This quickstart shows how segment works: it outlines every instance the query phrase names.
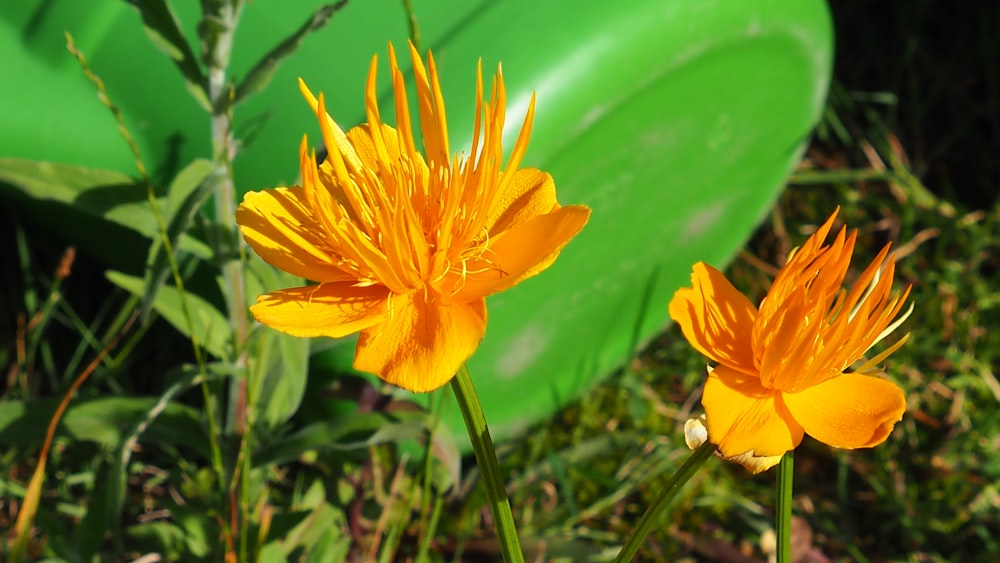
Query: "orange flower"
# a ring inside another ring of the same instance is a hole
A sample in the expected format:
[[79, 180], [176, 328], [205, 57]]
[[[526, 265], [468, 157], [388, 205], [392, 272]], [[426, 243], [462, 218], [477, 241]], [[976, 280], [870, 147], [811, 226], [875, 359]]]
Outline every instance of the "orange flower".
[[491, 101], [484, 105], [481, 67], [477, 70], [476, 117], [469, 154], [451, 155], [448, 139], [444, 104], [433, 57], [429, 54], [426, 69], [416, 49], [411, 46], [424, 153], [417, 151], [404, 81], [391, 43], [389, 53], [395, 99], [396, 129], [382, 122], [377, 101], [376, 74], [377, 56], [372, 59], [365, 96], [367, 122], [344, 133], [326, 111], [323, 94], [317, 99], [300, 80], [300, 89], [317, 116], [329, 157], [319, 166], [304, 137], [300, 149], [302, 185], [247, 193], [236, 214], [246, 242], [270, 265], [319, 284], [262, 294], [250, 309], [258, 322], [299, 337], [342, 337], [360, 331], [354, 367], [376, 374], [388, 382], [419, 393], [444, 385], [476, 349], [485, 332], [487, 317], [484, 297], [509, 288], [547, 268], [588, 219], [590, 210], [583, 206], [559, 207], [552, 178], [543, 171], [519, 167], [528, 142], [534, 106], [533, 96], [520, 133], [505, 167], [502, 162], [505, 91], [499, 67], [494, 78]]
[[843, 287], [858, 232], [841, 229], [831, 245], [823, 246], [837, 215], [837, 210], [801, 247], [792, 253], [758, 309], [717, 270], [703, 263], [694, 264], [691, 288], [679, 288], [669, 306], [670, 314], [691, 344], [718, 365], [710, 369], [702, 400], [707, 417], [707, 439], [718, 447], [720, 455], [742, 464], [756, 474], [776, 464], [784, 453], [798, 446], [805, 433], [831, 446], [850, 449], [876, 446], [884, 441], [905, 412], [905, 398], [899, 386], [878, 377], [877, 365], [904, 343], [906, 336], [881, 354], [850, 371], [851, 366], [907, 319], [913, 307], [899, 317], [910, 288], [901, 295], [891, 293], [895, 265], [887, 244], [847, 292]]

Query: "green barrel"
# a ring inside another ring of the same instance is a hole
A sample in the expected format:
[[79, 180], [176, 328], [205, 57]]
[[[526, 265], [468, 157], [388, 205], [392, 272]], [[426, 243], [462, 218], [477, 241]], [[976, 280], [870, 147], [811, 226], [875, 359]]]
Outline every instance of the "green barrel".
[[[555, 179], [560, 203], [584, 203], [594, 208], [590, 222], [548, 271], [488, 300], [489, 330], [470, 367], [494, 433], [501, 438], [525, 430], [609, 375], [668, 323], [667, 302], [698, 259], [724, 266], [773, 203], [824, 106], [831, 71], [832, 29], [826, 5], [820, 0], [634, 0], [626, 2], [436, 0], [415, 3], [423, 48], [432, 49], [438, 61], [454, 147], [467, 146], [472, 127], [476, 60], [481, 58], [487, 74], [502, 60], [508, 92], [509, 143], [513, 141], [531, 91], [538, 92], [534, 130], [524, 165], [546, 169]], [[64, 48], [63, 30], [71, 31], [125, 116], [149, 164], [164, 174], [209, 151], [207, 117], [187, 92], [171, 62], [154, 48], [143, 32], [137, 13], [120, 0], [53, 2], [24, 0], [0, 4], [0, 50], [6, 54], [0, 98], [0, 154], [132, 171], [131, 158], [110, 117]], [[330, 114], [346, 128], [363, 120], [363, 87], [371, 55], [379, 53], [383, 100], [390, 101], [386, 41], [404, 46], [409, 29], [399, 1], [350, 1], [325, 29], [307, 38], [302, 48], [281, 67], [268, 88], [237, 109], [234, 128], [242, 146], [234, 170], [239, 190], [248, 191], [295, 182], [298, 144], [304, 131], [318, 145], [319, 128], [297, 89], [297, 76], [327, 95]], [[244, 76], [258, 58], [305, 21], [317, 3], [256, 0], [247, 3], [235, 45], [233, 75]], [[349, 341], [316, 354], [312, 362], [317, 373], [348, 365], [354, 348]], [[198, 22], [197, 2], [173, 2], [191, 38]], [[464, 433], [458, 408], [447, 400], [443, 417], [456, 436]], [[96, 249], [108, 241], [88, 241]]]

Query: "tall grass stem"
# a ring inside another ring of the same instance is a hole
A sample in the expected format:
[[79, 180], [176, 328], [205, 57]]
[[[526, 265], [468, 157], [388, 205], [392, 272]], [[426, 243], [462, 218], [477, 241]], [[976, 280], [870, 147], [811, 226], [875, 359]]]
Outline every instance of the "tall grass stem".
[[677, 495], [684, 486], [698, 471], [704, 463], [716, 450], [716, 446], [706, 441], [688, 457], [682, 465], [673, 475], [660, 495], [649, 507], [633, 531], [615, 560], [616, 563], [622, 563], [632, 561], [645, 539], [652, 530], [661, 523], [661, 519]]

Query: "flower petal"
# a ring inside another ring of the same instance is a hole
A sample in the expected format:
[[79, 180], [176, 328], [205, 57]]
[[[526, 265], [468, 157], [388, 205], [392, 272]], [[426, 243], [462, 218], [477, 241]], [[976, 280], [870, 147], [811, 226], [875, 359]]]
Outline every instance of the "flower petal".
[[469, 273], [454, 281], [455, 291], [441, 293], [453, 296], [451, 302], [468, 302], [510, 288], [518, 283], [543, 271], [557, 258], [560, 251], [585, 225], [590, 215], [590, 208], [580, 205], [570, 205], [531, 219], [509, 230], [490, 240], [489, 249], [482, 257], [468, 262], [465, 270]]
[[320, 94], [320, 99], [316, 98], [303, 80], [299, 77], [298, 81], [300, 91], [313, 111], [317, 116], [325, 133], [324, 140], [328, 153], [336, 153], [341, 155], [347, 165], [354, 169], [360, 168], [360, 161], [350, 144], [345, 134], [339, 126], [325, 110], [321, 110], [323, 93]]
[[896, 422], [900, 421], [906, 409], [905, 395], [897, 385], [881, 378], [853, 373], [845, 373], [796, 393], [787, 393], [782, 396], [791, 414], [810, 436], [831, 446], [849, 449], [872, 447], [883, 442], [891, 432]]
[[299, 337], [310, 337], [325, 336], [337, 338], [349, 335], [376, 324], [384, 320], [388, 290], [381, 286], [357, 287], [351, 283], [331, 283], [281, 290], [259, 296], [256, 304], [249, 308], [258, 321], [277, 330]]
[[399, 133], [391, 126], [383, 124], [376, 130], [368, 122], [350, 129], [346, 134], [349, 141], [361, 161], [363, 167], [371, 170], [377, 171], [386, 166], [396, 164], [400, 157]]
[[710, 372], [703, 394], [702, 403], [706, 413], [709, 440], [718, 446], [723, 457], [735, 457], [751, 452], [754, 457], [779, 456], [796, 447], [802, 441], [803, 429], [788, 411], [781, 399], [779, 392], [763, 387], [757, 378], [743, 374], [722, 364]]
[[258, 192], [248, 192], [236, 212], [237, 221], [247, 243], [269, 264], [294, 275], [315, 281], [328, 282], [345, 281], [352, 278], [336, 266], [335, 257], [322, 237], [324, 230], [314, 219], [309, 209], [304, 191], [301, 187], [271, 189]]
[[[738, 455], [726, 457], [716, 450], [716, 455], [727, 461], [741, 465], [752, 473], [757, 474], [769, 469], [779, 463], [784, 454], [773, 456], [760, 456], [751, 450]], [[706, 425], [706, 415], [702, 414], [698, 417], [688, 419], [684, 424], [685, 441], [688, 448], [694, 450], [702, 446], [708, 439], [708, 431]]]
[[692, 266], [692, 288], [678, 288], [669, 305], [670, 316], [680, 327], [685, 337], [691, 345], [708, 358], [749, 375], [757, 375], [751, 342], [757, 309], [746, 297], [735, 288], [721, 272], [701, 261]]
[[355, 357], [354, 368], [373, 373], [389, 383], [414, 392], [427, 392], [439, 388], [450, 380], [461, 366], [476, 350], [486, 330], [486, 307], [483, 299], [456, 305], [443, 305], [439, 302], [428, 302], [423, 292], [414, 292], [406, 295], [394, 295], [389, 305], [389, 315], [386, 321], [363, 331], [360, 336]]
[[523, 169], [516, 172], [509, 183], [498, 196], [494, 204], [486, 227], [491, 236], [495, 236], [536, 216], [547, 214], [558, 208], [554, 181], [549, 174], [536, 169]]

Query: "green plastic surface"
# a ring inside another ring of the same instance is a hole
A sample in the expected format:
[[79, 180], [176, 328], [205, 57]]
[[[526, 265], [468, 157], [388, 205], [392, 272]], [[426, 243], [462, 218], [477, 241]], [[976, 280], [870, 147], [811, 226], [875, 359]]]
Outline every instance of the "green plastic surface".
[[[667, 304], [674, 290], [687, 281], [692, 263], [700, 259], [721, 266], [741, 246], [775, 198], [822, 109], [831, 72], [832, 32], [826, 5], [820, 0], [636, 0], [619, 3], [439, 0], [415, 3], [425, 49], [432, 48], [439, 64], [454, 147], [466, 146], [471, 129], [476, 61], [481, 56], [487, 74], [502, 60], [508, 92], [508, 140], [512, 142], [532, 89], [538, 94], [534, 131], [525, 162], [553, 173], [560, 202], [590, 204], [593, 218], [550, 270], [490, 300], [487, 336], [469, 365], [495, 435], [503, 437], [525, 429], [609, 374], [668, 322]], [[0, 93], [0, 120], [5, 128], [0, 155], [77, 163], [132, 172], [131, 158], [108, 115], [63, 47], [62, 29], [70, 30], [122, 109], [151, 165], [165, 174], [197, 156], [208, 156], [208, 122], [167, 60], [147, 40], [135, 12], [119, 0], [53, 3], [21, 0], [0, 5], [0, 49], [9, 54], [4, 64], [5, 86]], [[295, 77], [302, 76], [313, 90], [327, 93], [331, 114], [346, 128], [363, 119], [363, 85], [371, 55], [380, 54], [381, 90], [388, 94], [386, 40], [405, 46], [407, 27], [398, 2], [352, 2], [280, 68], [269, 88], [236, 110], [236, 131], [243, 144], [234, 167], [241, 192], [292, 182], [297, 174], [297, 146], [303, 132], [319, 143], [318, 126], [298, 92]], [[301, 24], [315, 3], [256, 0], [248, 4], [236, 39], [234, 73], [242, 76], [270, 47]], [[191, 38], [197, 23], [196, 2], [175, 2]], [[331, 366], [345, 361], [350, 345], [320, 354], [317, 364]], [[448, 402], [443, 418], [458, 436], [463, 432], [457, 408]]]

